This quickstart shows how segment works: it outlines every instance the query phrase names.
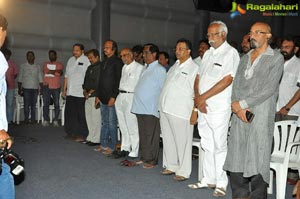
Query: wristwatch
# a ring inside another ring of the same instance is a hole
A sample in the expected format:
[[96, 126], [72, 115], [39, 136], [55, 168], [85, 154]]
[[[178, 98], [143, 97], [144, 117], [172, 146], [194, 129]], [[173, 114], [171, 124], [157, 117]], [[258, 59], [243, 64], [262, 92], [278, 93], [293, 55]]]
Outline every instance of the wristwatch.
[[193, 111], [197, 112], [199, 110], [197, 108], [193, 108]]
[[289, 109], [286, 105], [285, 108], [285, 110], [288, 111], [290, 111], [290, 107]]

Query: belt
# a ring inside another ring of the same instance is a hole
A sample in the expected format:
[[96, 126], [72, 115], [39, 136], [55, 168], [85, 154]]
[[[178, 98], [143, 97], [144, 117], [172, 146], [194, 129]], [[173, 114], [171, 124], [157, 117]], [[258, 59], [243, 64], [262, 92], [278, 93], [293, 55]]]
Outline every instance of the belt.
[[122, 90], [119, 90], [120, 93], [133, 93], [135, 92], [130, 92]]

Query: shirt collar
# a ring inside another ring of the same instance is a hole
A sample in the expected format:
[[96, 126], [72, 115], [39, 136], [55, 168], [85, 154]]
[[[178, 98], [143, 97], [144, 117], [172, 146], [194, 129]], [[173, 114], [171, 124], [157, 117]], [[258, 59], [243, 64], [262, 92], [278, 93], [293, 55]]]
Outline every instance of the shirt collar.
[[213, 54], [216, 54], [220, 52], [224, 51], [227, 46], [228, 45], [229, 45], [226, 40], [216, 49], [212, 47], [209, 48], [211, 49]]
[[[273, 56], [274, 54], [274, 50], [269, 46], [268, 46], [264, 53], [260, 54], [263, 55], [269, 55]], [[252, 49], [246, 54], [249, 56], [251, 56], [251, 54], [254, 49]]]

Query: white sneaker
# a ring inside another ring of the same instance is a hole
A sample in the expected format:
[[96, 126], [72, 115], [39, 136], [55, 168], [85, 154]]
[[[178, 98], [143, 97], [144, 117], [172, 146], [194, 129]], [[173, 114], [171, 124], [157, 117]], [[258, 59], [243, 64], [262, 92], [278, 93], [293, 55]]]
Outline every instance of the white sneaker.
[[49, 121], [44, 121], [42, 124], [42, 126], [47, 127], [45, 126], [49, 126]]
[[53, 121], [53, 125], [54, 127], [58, 127], [59, 125], [58, 121]]

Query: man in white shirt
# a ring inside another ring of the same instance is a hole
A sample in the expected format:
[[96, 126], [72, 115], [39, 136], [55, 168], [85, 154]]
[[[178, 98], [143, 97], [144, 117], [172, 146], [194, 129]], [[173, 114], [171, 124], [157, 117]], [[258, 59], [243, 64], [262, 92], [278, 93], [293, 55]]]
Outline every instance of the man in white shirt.
[[86, 121], [85, 112], [85, 98], [83, 94], [83, 90], [82, 86], [84, 81], [85, 73], [87, 68], [90, 64], [89, 60], [84, 54], [84, 46], [81, 44], [73, 44], [73, 56], [69, 59], [67, 63], [63, 89], [62, 96], [66, 96], [65, 119], [65, 130], [67, 134], [67, 138], [72, 138], [76, 140], [74, 141], [80, 142], [84, 141], [88, 134], [88, 129]]
[[193, 109], [194, 103], [193, 99], [194, 95], [194, 83], [198, 70], [198, 66], [192, 59], [190, 55], [191, 53], [192, 45], [190, 41], [186, 39], [178, 39], [176, 46], [176, 54], [177, 60], [174, 65], [170, 68], [160, 96], [160, 120], [163, 142], [163, 167], [165, 168], [162, 172], [163, 175], [169, 175], [175, 173], [174, 181], [182, 181], [188, 179], [191, 173], [192, 153], [193, 125], [190, 124], [190, 116]]
[[[120, 130], [122, 134], [121, 145], [121, 152], [115, 155], [115, 158], [124, 157], [128, 155], [129, 158], [137, 158], [139, 149], [139, 136], [137, 120], [135, 114], [131, 113], [131, 110], [134, 93], [135, 88], [137, 83], [144, 68], [144, 66], [135, 61], [132, 52], [129, 48], [125, 48], [120, 51], [120, 56], [124, 64], [122, 71], [122, 75], [120, 81], [119, 90], [119, 94], [117, 97], [115, 105]], [[126, 159], [120, 163], [126, 166]]]
[[294, 56], [298, 49], [295, 45], [293, 38], [284, 38], [281, 47], [281, 53], [284, 57], [285, 62], [284, 63], [284, 71], [281, 80], [279, 88], [279, 95], [277, 103], [277, 108], [276, 121], [287, 120], [297, 120], [300, 113], [300, 101], [299, 103], [300, 95], [300, 91], [297, 85], [297, 81], [299, 77], [300, 73], [300, 59]]
[[210, 46], [207, 40], [200, 40], [198, 43], [198, 54], [199, 56], [194, 59], [194, 60], [198, 66], [200, 66], [202, 58], [203, 58], [204, 54], [210, 47]]
[[201, 139], [201, 146], [204, 151], [203, 162], [203, 179], [199, 179], [199, 183], [189, 185], [190, 188], [215, 188], [213, 195], [217, 197], [226, 195], [226, 189], [228, 182], [226, 173], [223, 169], [223, 167], [227, 152], [227, 137], [229, 121], [231, 113], [231, 100], [232, 82], [235, 75], [240, 58], [237, 51], [227, 43], [226, 39], [228, 32], [226, 25], [220, 21], [214, 21], [209, 25], [207, 35], [211, 47], [205, 54], [201, 63], [199, 74], [196, 79], [199, 89], [195, 96], [195, 103], [200, 112], [198, 118], [198, 128]]

